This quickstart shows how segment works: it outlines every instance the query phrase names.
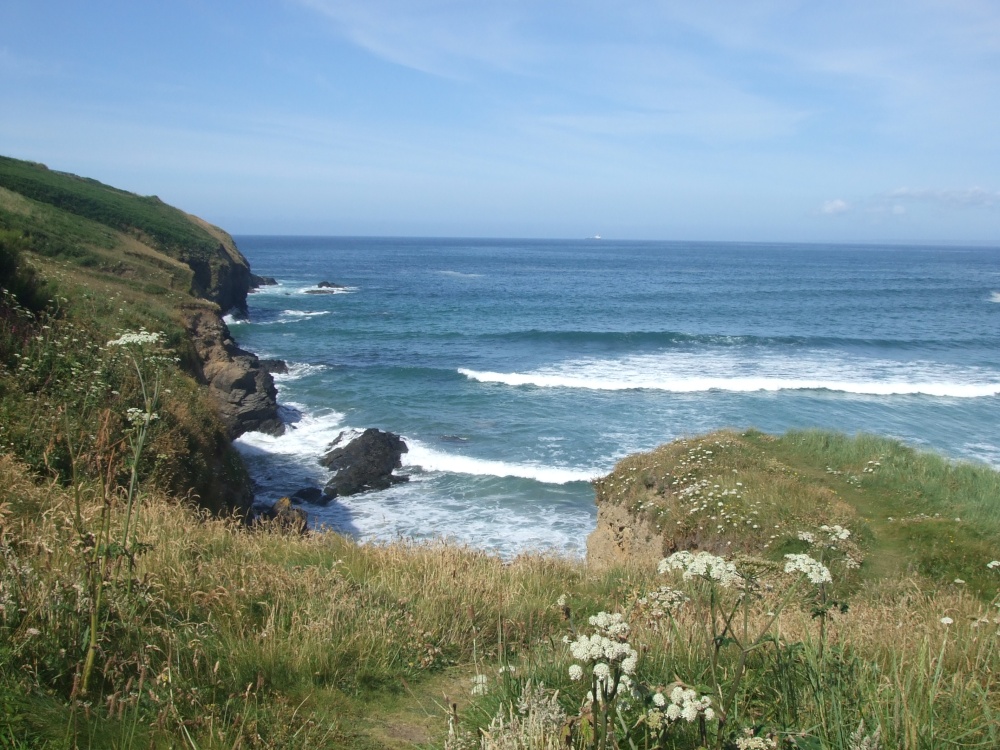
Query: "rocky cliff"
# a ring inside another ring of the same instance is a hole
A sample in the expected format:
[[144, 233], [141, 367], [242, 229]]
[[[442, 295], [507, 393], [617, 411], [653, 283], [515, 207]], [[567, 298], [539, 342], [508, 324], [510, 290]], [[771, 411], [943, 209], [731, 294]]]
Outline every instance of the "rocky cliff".
[[276, 389], [271, 375], [261, 364], [257, 356], [240, 348], [233, 339], [225, 323], [216, 311], [199, 310], [189, 313], [187, 327], [199, 359], [199, 379], [208, 386], [218, 405], [220, 414], [232, 439], [251, 431], [260, 431], [275, 435], [283, 434], [284, 427], [277, 413]]
[[[149, 475], [153, 482], [180, 497], [196, 497], [211, 510], [248, 510], [252, 498], [247, 473], [230, 441], [248, 431], [282, 432], [273, 380], [254, 355], [237, 347], [222, 317], [227, 312], [247, 314], [247, 294], [254, 282], [249, 264], [227, 232], [167, 204], [155, 196], [141, 196], [89, 179], [49, 169], [44, 165], [0, 156], [0, 258], [35, 277], [46, 298], [34, 305], [21, 290], [22, 303], [74, 330], [72, 341], [77, 342], [83, 332], [97, 343], [117, 338], [122, 332], [148, 329], [160, 333], [168, 348], [179, 355], [184, 379], [161, 395], [161, 412], [171, 417], [162, 421], [152, 448], [158, 458]], [[58, 431], [66, 419], [40, 415], [54, 426], [51, 437], [25, 423], [22, 455], [39, 458], [33, 468], [48, 475], [52, 461], [44, 446], [65, 444]], [[38, 388], [13, 376], [6, 393], [0, 387], [0, 406], [24, 403]], [[114, 390], [107, 403], [98, 405], [113, 412], [123, 408]], [[0, 315], [0, 341], [19, 341], [4, 336], [5, 315]], [[61, 302], [48, 312], [44, 311], [55, 294]], [[15, 320], [14, 306], [0, 309]], [[0, 278], [0, 286], [10, 286], [10, 281]]]

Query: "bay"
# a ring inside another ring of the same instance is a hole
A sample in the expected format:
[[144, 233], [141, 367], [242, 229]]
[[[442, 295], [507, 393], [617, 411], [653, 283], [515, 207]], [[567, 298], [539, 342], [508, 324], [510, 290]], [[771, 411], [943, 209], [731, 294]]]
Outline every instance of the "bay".
[[[620, 457], [681, 437], [726, 427], [777, 432], [807, 427], [888, 435], [956, 459], [1000, 463], [1000, 249], [986, 248], [653, 242], [246, 236], [236, 240], [256, 272], [280, 281], [250, 296], [250, 320], [230, 324], [239, 343], [263, 357], [286, 359], [292, 371], [276, 379], [289, 433], [279, 439], [253, 433], [238, 440], [263, 500], [274, 500], [306, 485], [321, 486], [327, 474], [315, 461], [338, 433], [373, 426], [401, 434], [411, 448], [403, 461], [412, 481], [386, 491], [339, 499], [326, 508], [308, 507], [314, 521], [366, 540], [447, 538], [509, 556], [525, 550], [548, 549], [580, 556], [596, 516], [589, 479], [607, 472]], [[317, 295], [322, 280], [343, 286]]]

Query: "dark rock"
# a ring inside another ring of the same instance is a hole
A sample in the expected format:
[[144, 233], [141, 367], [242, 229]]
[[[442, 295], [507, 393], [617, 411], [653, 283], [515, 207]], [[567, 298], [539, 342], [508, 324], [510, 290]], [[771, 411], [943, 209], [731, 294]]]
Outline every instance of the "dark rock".
[[328, 504], [331, 498], [325, 495], [321, 489], [314, 487], [309, 487], [298, 490], [290, 497], [295, 500], [312, 504], [320, 504], [324, 505]]
[[251, 273], [250, 278], [250, 289], [256, 289], [263, 286], [277, 285], [277, 280], [272, 277], [262, 276]]
[[314, 289], [309, 289], [304, 292], [307, 294], [335, 294], [347, 288], [343, 285], [327, 281], [320, 281]]
[[246, 296], [251, 286], [251, 274], [248, 262], [238, 249], [230, 236], [224, 232], [192, 216], [195, 222], [220, 242], [213, 250], [196, 253], [184, 253], [181, 259], [192, 269], [191, 291], [194, 295], [217, 303], [223, 313], [234, 311], [239, 315], [245, 316], [247, 312]]
[[284, 425], [278, 415], [277, 394], [271, 374], [263, 367], [255, 355], [238, 347], [224, 322], [214, 311], [198, 310], [189, 315], [188, 327], [198, 358], [198, 378], [210, 386], [210, 391], [215, 398], [222, 418], [232, 439], [252, 430], [276, 435], [284, 434]]
[[287, 374], [289, 370], [287, 363], [283, 360], [279, 359], [260, 359], [259, 364], [264, 370], [270, 374]]
[[344, 432], [330, 445], [331, 449], [319, 462], [335, 473], [325, 487], [325, 494], [332, 497], [352, 495], [364, 491], [385, 489], [396, 483], [408, 481], [407, 476], [393, 476], [393, 470], [401, 467], [401, 454], [409, 451], [406, 444], [398, 435], [373, 428], [369, 428], [361, 435], [341, 446]]

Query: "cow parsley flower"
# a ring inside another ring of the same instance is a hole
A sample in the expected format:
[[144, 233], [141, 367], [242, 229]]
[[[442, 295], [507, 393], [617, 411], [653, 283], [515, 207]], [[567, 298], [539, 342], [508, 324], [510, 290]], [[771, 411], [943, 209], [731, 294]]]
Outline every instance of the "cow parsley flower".
[[574, 664], [569, 667], [569, 676], [571, 680], [575, 681], [579, 681], [583, 676], [583, 670], [581, 666], [577, 664]]

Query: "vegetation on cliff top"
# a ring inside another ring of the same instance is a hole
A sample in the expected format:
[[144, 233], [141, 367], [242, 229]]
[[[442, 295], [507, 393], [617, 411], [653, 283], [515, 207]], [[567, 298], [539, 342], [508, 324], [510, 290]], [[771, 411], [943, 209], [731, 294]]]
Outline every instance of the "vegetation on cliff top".
[[213, 403], [195, 380], [200, 364], [186, 331], [186, 320], [193, 311], [219, 308], [205, 297], [197, 268], [208, 268], [207, 279], [218, 281], [233, 276], [225, 267], [250, 270], [226, 235], [153, 198], [145, 198], [31, 163], [0, 157], [0, 285], [5, 291], [0, 299], [0, 448], [16, 456], [38, 475], [69, 482], [74, 472], [93, 477], [104, 451], [121, 444], [128, 432], [127, 409], [136, 407], [138, 382], [130, 364], [106, 344], [126, 331], [148, 330], [163, 333], [164, 355], [158, 362], [164, 386], [156, 428], [143, 467], [143, 479], [181, 496], [195, 495], [214, 510], [245, 503], [249, 493], [245, 471], [229, 444]]
[[237, 461], [220, 471], [218, 461], [233, 457], [212, 405], [190, 374], [196, 368], [184, 328], [186, 311], [217, 308], [199, 297], [195, 273], [176, 255], [171, 224], [184, 214], [85, 180], [6, 160], [0, 166], [0, 372], [0, 748], [152, 747], [219, 748], [699, 748], [994, 748], [1000, 746], [1000, 475], [982, 467], [958, 465], [886, 440], [808, 432], [775, 437], [753, 432], [718, 432], [627, 458], [596, 485], [599, 503], [620, 505], [661, 539], [664, 561], [630, 559], [603, 570], [572, 560], [530, 554], [508, 562], [482, 552], [445, 545], [359, 545], [332, 533], [290, 534], [278, 527], [251, 530], [231, 519], [213, 517], [187, 500], [194, 488], [209, 502], [245, 480]]

